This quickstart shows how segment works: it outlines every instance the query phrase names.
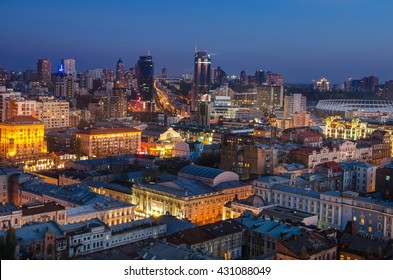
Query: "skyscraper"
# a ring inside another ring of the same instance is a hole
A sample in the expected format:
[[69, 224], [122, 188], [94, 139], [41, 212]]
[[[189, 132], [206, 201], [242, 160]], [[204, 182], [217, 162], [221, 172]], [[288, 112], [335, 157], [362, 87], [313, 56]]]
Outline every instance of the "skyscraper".
[[66, 75], [76, 77], [76, 70], [75, 63], [75, 59], [62, 59], [62, 62], [61, 62], [64, 69], [64, 72]]
[[124, 77], [124, 65], [120, 57], [119, 59], [116, 66], [116, 76], [115, 83], [114, 87], [122, 88], [126, 88]]
[[154, 79], [154, 65], [152, 60], [152, 56], [148, 55], [149, 56], [140, 56], [135, 68], [136, 68], [136, 73], [138, 86], [138, 90], [141, 100], [147, 101], [151, 101], [153, 96], [154, 89], [153, 85]]
[[207, 53], [207, 51], [196, 51], [194, 61], [194, 74], [193, 89], [191, 93], [191, 111], [197, 111], [198, 107], [198, 102], [200, 99], [201, 95], [209, 93], [211, 82], [211, 61], [210, 54]]
[[37, 69], [38, 81], [46, 85], [49, 85], [51, 81], [51, 64], [49, 59], [38, 59], [37, 65]]
[[127, 100], [126, 96], [127, 86], [125, 82], [124, 73], [124, 65], [120, 57], [116, 66], [116, 77], [114, 85], [111, 95], [109, 99], [108, 109], [110, 118], [123, 118], [127, 117]]

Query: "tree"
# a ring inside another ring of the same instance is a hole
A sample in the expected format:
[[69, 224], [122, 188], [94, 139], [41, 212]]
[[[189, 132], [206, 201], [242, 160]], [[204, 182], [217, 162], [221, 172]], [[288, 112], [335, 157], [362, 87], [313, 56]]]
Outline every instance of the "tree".
[[15, 229], [11, 227], [7, 230], [5, 240], [3, 236], [0, 237], [0, 259], [5, 260], [10, 260], [15, 259], [15, 252], [17, 244], [16, 233]]

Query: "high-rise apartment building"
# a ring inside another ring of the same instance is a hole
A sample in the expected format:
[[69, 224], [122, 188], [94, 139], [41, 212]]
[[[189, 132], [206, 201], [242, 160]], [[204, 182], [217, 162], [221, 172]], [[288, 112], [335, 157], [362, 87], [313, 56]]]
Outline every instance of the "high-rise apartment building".
[[76, 72], [75, 59], [62, 59], [62, 66], [66, 75], [76, 77]]
[[207, 51], [196, 51], [194, 61], [194, 76], [193, 87], [191, 95], [191, 111], [198, 111], [198, 103], [200, 99], [201, 95], [209, 93], [211, 82], [211, 61], [210, 54], [207, 53]]
[[37, 69], [38, 81], [46, 85], [50, 85], [51, 81], [51, 64], [49, 59], [38, 59], [37, 65]]
[[54, 84], [54, 95], [57, 97], [63, 97], [71, 99], [75, 97], [76, 91], [76, 86], [75, 79], [73, 76], [69, 76], [63, 73], [59, 73], [56, 77]]
[[21, 92], [15, 92], [11, 90], [6, 90], [4, 86], [4, 90], [3, 92], [0, 88], [0, 123], [4, 122], [7, 118], [8, 113], [6, 104], [8, 100], [13, 99], [20, 98], [21, 96]]
[[11, 98], [5, 102], [5, 113], [6, 119], [12, 118], [18, 116], [31, 116], [36, 118], [41, 121], [45, 124], [45, 129], [62, 128], [69, 127], [69, 102], [65, 100], [56, 99], [53, 97], [41, 97], [37, 100], [28, 100], [24, 98], [18, 97], [20, 98]]
[[319, 90], [317, 91], [325, 92], [330, 90], [330, 83], [326, 78], [322, 78], [319, 82], [318, 80], [314, 85], [314, 89]]
[[283, 86], [269, 86], [265, 85], [267, 86], [258, 86], [257, 89], [256, 105], [257, 109], [272, 112], [279, 109], [283, 106]]
[[154, 66], [152, 58], [153, 57], [149, 55], [147, 56], [140, 56], [135, 68], [136, 68], [136, 74], [138, 87], [139, 97], [144, 101], [151, 101], [153, 96], [154, 90], [154, 85], [153, 87], [154, 79]]
[[124, 65], [121, 59], [119, 59], [116, 66], [116, 76], [113, 89], [109, 98], [108, 108], [109, 118], [125, 118], [127, 115], [127, 100], [126, 96], [127, 86], [124, 75]]
[[301, 113], [306, 111], [306, 102], [307, 98], [303, 96], [301, 95], [303, 94], [292, 94], [288, 96], [285, 96], [284, 101], [284, 118], [288, 118], [292, 117], [294, 113]]

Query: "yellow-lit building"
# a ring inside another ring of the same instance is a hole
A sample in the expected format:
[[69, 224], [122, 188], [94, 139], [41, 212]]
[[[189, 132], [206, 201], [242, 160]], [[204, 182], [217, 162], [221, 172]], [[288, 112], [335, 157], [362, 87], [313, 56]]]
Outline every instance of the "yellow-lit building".
[[141, 147], [141, 131], [135, 129], [130, 127], [121, 127], [117, 128], [94, 128], [83, 131], [76, 134], [76, 138], [80, 145], [81, 153], [89, 157], [103, 157], [118, 154], [122, 154], [137, 153]]
[[18, 164], [23, 164], [26, 171], [32, 171], [51, 168], [53, 167], [53, 161], [47, 152], [47, 144], [44, 138], [44, 123], [36, 118], [29, 116], [15, 116], [0, 124], [0, 156], [3, 162]]
[[137, 205], [135, 215], [140, 217], [157, 216], [165, 214], [169, 214], [181, 219], [186, 218], [192, 222], [200, 225], [214, 222], [222, 219], [222, 212], [224, 204], [237, 198], [244, 199], [250, 196], [252, 192], [252, 185], [238, 181], [239, 177], [236, 173], [232, 172], [194, 165], [183, 167], [179, 172], [179, 179], [177, 180], [155, 184], [137, 185], [133, 187], [133, 204]]
[[44, 123], [37, 119], [30, 116], [16, 116], [0, 124], [0, 156], [7, 159], [24, 158], [27, 156], [41, 155], [47, 153], [47, 146], [44, 137]]
[[150, 126], [142, 132], [142, 138], [144, 141], [142, 145], [143, 146], [143, 150], [147, 150], [147, 153], [150, 155], [162, 157], [172, 157], [172, 152], [174, 148], [175, 143], [182, 141], [181, 135], [172, 128], [166, 129], [165, 131], [161, 130], [156, 130]]
[[366, 138], [368, 130], [367, 127], [367, 123], [361, 121], [357, 118], [350, 120], [345, 120], [338, 116], [330, 116], [325, 119], [325, 125], [324, 134], [327, 138], [332, 138], [348, 140], [356, 140]]

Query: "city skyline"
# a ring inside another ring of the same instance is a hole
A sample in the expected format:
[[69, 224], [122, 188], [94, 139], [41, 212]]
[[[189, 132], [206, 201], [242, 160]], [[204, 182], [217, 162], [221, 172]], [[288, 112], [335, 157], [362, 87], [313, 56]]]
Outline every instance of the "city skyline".
[[115, 5], [99, 1], [78, 3], [74, 1], [54, 3], [47, 1], [34, 2], [24, 1], [13, 2], [5, 0], [0, 2], [0, 6], [4, 12], [5, 25], [3, 35], [4, 43], [0, 57], [0, 64], [8, 70], [21, 71], [28, 68], [34, 69], [38, 59], [47, 58], [52, 62], [52, 72], [58, 67], [62, 58], [72, 58], [76, 60], [76, 68], [79, 73], [96, 68], [113, 68], [114, 61], [121, 57], [126, 68], [132, 67], [140, 56], [150, 51], [157, 69], [167, 67], [169, 76], [176, 76], [186, 72], [191, 73], [193, 66], [192, 56], [195, 46], [212, 54], [212, 67], [221, 67], [230, 75], [239, 75], [242, 69], [252, 76], [259, 69], [282, 73], [286, 82], [309, 82], [325, 77], [334, 83], [342, 83], [346, 77], [360, 78], [364, 76], [375, 75], [382, 81], [392, 80], [393, 72], [388, 62], [393, 60], [393, 39], [386, 36], [393, 22], [388, 13], [393, 6], [389, 1], [352, 0], [342, 1], [299, 1], [283, 0], [272, 3], [264, 1], [234, 2], [217, 1], [213, 3], [205, 1], [193, 3], [151, 1], [147, 4], [118, 1]]

